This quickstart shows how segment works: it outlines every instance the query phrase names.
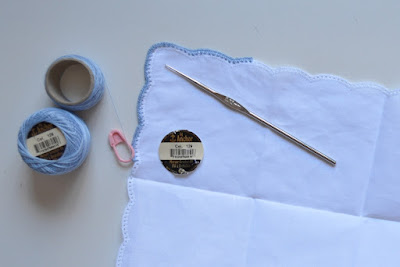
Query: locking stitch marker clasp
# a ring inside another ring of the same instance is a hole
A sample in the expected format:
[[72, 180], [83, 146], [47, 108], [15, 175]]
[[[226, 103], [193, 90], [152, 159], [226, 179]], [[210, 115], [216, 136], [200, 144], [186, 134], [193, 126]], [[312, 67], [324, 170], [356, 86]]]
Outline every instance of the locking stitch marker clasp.
[[[109, 141], [110, 145], [113, 149], [115, 154], [120, 162], [127, 163], [131, 162], [133, 160], [135, 153], [133, 147], [129, 144], [124, 136], [121, 132], [120, 130], [115, 129], [111, 131], [109, 135]], [[119, 154], [116, 148], [117, 145], [121, 143], [124, 143], [129, 149], [131, 153], [131, 158], [127, 159], [123, 159]]]

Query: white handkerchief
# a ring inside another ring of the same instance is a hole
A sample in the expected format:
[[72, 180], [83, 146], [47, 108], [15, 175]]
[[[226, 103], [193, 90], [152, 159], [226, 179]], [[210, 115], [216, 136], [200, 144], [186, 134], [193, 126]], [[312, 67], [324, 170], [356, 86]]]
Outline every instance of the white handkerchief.
[[[212, 50], [190, 50], [168, 43], [159, 43], [150, 48], [145, 66], [146, 82], [138, 102], [139, 124], [134, 140], [136, 161], [128, 181], [130, 201], [123, 217], [123, 239], [116, 266], [364, 266], [398, 266], [400, 261], [400, 103], [399, 90], [389, 90], [372, 83], [350, 83], [338, 77], [327, 75], [311, 76], [300, 70], [292, 68], [271, 68], [250, 58], [234, 59]], [[157, 151], [164, 136], [173, 130], [190, 130], [201, 139], [204, 149], [204, 158], [194, 172], [184, 177], [176, 176], [164, 168]], [[336, 160], [337, 164], [333, 167], [248, 117], [228, 108], [184, 79], [165, 68], [166, 63], [218, 92], [234, 99], [254, 113]]]

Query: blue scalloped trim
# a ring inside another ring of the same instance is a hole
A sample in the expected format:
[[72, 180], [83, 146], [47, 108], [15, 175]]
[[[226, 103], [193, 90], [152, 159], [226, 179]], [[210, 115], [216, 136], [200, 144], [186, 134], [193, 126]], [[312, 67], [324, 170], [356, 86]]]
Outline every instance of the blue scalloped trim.
[[150, 86], [152, 81], [150, 72], [152, 57], [155, 51], [160, 48], [172, 48], [182, 52], [190, 56], [197, 56], [208, 55], [223, 59], [232, 64], [247, 63], [254, 63], [265, 70], [272, 75], [284, 72], [296, 73], [302, 76], [306, 79], [311, 82], [322, 80], [333, 80], [341, 83], [350, 89], [354, 89], [369, 88], [378, 90], [389, 96], [392, 96], [400, 94], [400, 89], [390, 90], [379, 84], [370, 82], [364, 82], [352, 83], [340, 77], [328, 74], [312, 75], [300, 69], [292, 67], [284, 67], [272, 68], [258, 61], [253, 61], [252, 57], [236, 58], [230, 57], [220, 52], [208, 49], [203, 49], [191, 50], [172, 43], [162, 42], [153, 45], [148, 51], [145, 63], [145, 83], [139, 95], [137, 105], [138, 121], [138, 125], [135, 132], [132, 144], [135, 149], [136, 155], [135, 153], [134, 165], [131, 171], [131, 175], [128, 180], [128, 189], [129, 201], [125, 209], [122, 220], [122, 225], [123, 241], [120, 247], [117, 259], [116, 266], [121, 266], [124, 252], [126, 246], [129, 242], [128, 231], [128, 218], [131, 210], [135, 202], [133, 191], [133, 175], [139, 164], [140, 153], [137, 149], [137, 145], [145, 122], [143, 110], [144, 100], [146, 94]]
[[314, 82], [324, 80], [332, 80], [340, 83], [344, 85], [350, 89], [366, 89], [368, 88], [380, 91], [390, 96], [400, 94], [400, 89], [389, 89], [377, 83], [371, 82], [351, 82], [341, 77], [330, 74], [319, 74], [313, 75], [308, 73], [301, 69], [294, 67], [282, 67], [272, 68], [262, 63], [262, 62], [256, 61], [252, 62], [269, 73], [273, 75], [280, 73], [293, 73], [297, 74], [301, 76], [305, 79], [310, 82]]

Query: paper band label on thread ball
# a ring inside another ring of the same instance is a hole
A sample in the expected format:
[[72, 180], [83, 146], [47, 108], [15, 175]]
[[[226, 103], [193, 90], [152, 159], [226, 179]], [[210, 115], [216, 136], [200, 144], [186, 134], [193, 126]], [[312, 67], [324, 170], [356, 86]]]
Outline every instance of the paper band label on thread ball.
[[46, 122], [41, 122], [32, 127], [32, 128], [28, 134], [28, 139], [27, 137], [26, 143], [28, 150], [33, 156], [49, 160], [55, 160], [60, 158], [64, 153], [66, 145], [66, 139], [64, 135], [60, 129], [54, 125], [50, 123]]
[[200, 163], [203, 158], [204, 152], [203, 146], [199, 137], [193, 133], [187, 130], [181, 130], [177, 131], [171, 132], [165, 136], [161, 143], [159, 147], [159, 157], [162, 163], [167, 170], [175, 174], [186, 174], [195, 170]]

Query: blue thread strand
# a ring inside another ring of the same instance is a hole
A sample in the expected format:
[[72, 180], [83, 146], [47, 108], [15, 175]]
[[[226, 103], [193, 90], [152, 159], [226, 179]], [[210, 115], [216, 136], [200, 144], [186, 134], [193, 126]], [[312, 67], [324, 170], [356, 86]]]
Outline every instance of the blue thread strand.
[[59, 106], [65, 109], [72, 111], [86, 110], [89, 109], [95, 105], [100, 101], [104, 94], [105, 82], [104, 76], [100, 69], [94, 62], [87, 58], [77, 55], [65, 55], [55, 60], [53, 64], [57, 62], [69, 60], [76, 61], [80, 63], [85, 65], [90, 71], [93, 76], [94, 80], [93, 88], [90, 88], [92, 91], [90, 96], [86, 100], [79, 104], [73, 104], [69, 105], [63, 104], [58, 102], [50, 96], [51, 99]]
[[[83, 163], [89, 152], [91, 137], [88, 129], [85, 123], [75, 115], [67, 111], [56, 108], [45, 108], [33, 114], [24, 121], [20, 129], [18, 136], [18, 146], [19, 152], [22, 158], [27, 165], [34, 170], [44, 174], [56, 175], [66, 173], [76, 169]], [[32, 127], [41, 122], [47, 122], [52, 124], [59, 128], [66, 138], [66, 147], [62, 156], [56, 160], [48, 160], [35, 157], [29, 152], [26, 143], [27, 136]]]

